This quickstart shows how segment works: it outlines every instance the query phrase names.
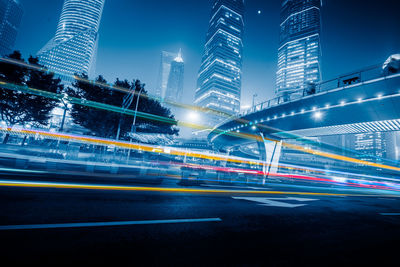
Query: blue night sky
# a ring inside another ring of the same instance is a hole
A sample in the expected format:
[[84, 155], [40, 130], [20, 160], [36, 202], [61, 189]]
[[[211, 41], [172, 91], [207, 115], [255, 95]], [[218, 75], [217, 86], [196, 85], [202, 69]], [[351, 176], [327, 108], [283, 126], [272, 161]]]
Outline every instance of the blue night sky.
[[[212, 4], [211, 0], [106, 0], [101, 26], [96, 73], [101, 74], [111, 83], [116, 77], [131, 79], [137, 78], [147, 84], [146, 88], [151, 93], [155, 92], [159, 67], [161, 50], [176, 51], [182, 48], [185, 64], [185, 84], [184, 101], [189, 104], [193, 102], [194, 93]], [[324, 81], [338, 75], [382, 62], [391, 54], [400, 53], [400, 36], [399, 1], [387, 0], [374, 1], [366, 0], [325, 0], [323, 4], [322, 19], [322, 72]], [[246, 0], [245, 31], [243, 65], [242, 105], [250, 105], [253, 93], [258, 93], [257, 103], [273, 97], [276, 67], [279, 32], [279, 22], [280, 0]], [[19, 0], [24, 7], [25, 12], [15, 48], [22, 52], [24, 56], [34, 55], [54, 36], [64, 0]], [[261, 15], [256, 13], [261, 9]]]

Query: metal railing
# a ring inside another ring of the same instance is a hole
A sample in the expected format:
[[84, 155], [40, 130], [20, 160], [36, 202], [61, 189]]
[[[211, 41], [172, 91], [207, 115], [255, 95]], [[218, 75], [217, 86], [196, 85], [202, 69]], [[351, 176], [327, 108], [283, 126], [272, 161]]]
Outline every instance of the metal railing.
[[307, 97], [313, 96], [323, 92], [328, 92], [332, 90], [345, 89], [351, 86], [375, 79], [392, 75], [393, 74], [386, 71], [382, 68], [382, 64], [378, 64], [363, 69], [339, 76], [333, 79], [324, 81], [314, 84], [310, 84], [307, 88], [303, 88], [292, 92], [286, 95], [273, 98], [269, 100], [259, 103], [248, 109], [240, 113], [225, 119], [213, 128], [213, 130], [217, 129], [221, 126], [230, 121], [235, 120], [252, 113], [280, 105], [286, 103], [298, 100]]
[[352, 85], [361, 83], [378, 78], [390, 75], [390, 73], [385, 73], [382, 68], [382, 64], [378, 64], [358, 71], [343, 75], [333, 79], [314, 84], [309, 84], [309, 86], [292, 92], [289, 94], [282, 96], [276, 97], [272, 99], [259, 103], [239, 114], [234, 117], [241, 117], [246, 115], [252, 113], [265, 109], [280, 105], [281, 104], [297, 100], [320, 93], [340, 88], [344, 89]]

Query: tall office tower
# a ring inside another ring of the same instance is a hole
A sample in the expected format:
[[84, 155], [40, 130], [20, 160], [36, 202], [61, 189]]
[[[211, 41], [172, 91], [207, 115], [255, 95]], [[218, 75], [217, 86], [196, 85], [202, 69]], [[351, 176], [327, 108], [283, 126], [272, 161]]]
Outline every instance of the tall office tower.
[[164, 51], [162, 51], [161, 56], [160, 66], [159, 70], [158, 83], [156, 95], [162, 102], [165, 99], [168, 85], [169, 77], [170, 77], [171, 65], [174, 60], [179, 57], [179, 53], [175, 53]]
[[172, 61], [170, 65], [170, 69], [167, 86], [165, 96], [165, 100], [168, 102], [175, 102], [180, 103], [182, 100], [183, 91], [184, 73], [184, 63], [181, 52], [180, 50], [179, 53], [177, 57]]
[[309, 89], [312, 93], [312, 86], [321, 80], [320, 67], [321, 50], [320, 43], [321, 17], [321, 8], [322, 4], [321, 0], [283, 0], [281, 7], [280, 42], [280, 46], [278, 50], [278, 67], [276, 81], [276, 96], [283, 96], [286, 101], [290, 99], [289, 95], [298, 90], [305, 89]]
[[71, 75], [86, 73], [90, 78], [94, 73], [95, 63], [97, 51], [98, 37], [98, 32], [100, 23], [105, 0], [65, 0], [62, 10], [55, 37], [50, 40], [38, 53], [40, 64], [55, 72], [65, 81], [72, 81]]
[[205, 48], [200, 69], [198, 76], [197, 87], [195, 95], [195, 104], [200, 107], [212, 110], [207, 119], [203, 119], [202, 122], [212, 127], [227, 116], [239, 113], [241, 92], [243, 38], [244, 24], [243, 18], [244, 14], [244, 0], [215, 0], [212, 11], [209, 27], [206, 38]]
[[22, 7], [18, 0], [0, 0], [0, 56], [9, 55], [12, 51], [14, 47], [18, 31], [21, 21], [23, 13]]

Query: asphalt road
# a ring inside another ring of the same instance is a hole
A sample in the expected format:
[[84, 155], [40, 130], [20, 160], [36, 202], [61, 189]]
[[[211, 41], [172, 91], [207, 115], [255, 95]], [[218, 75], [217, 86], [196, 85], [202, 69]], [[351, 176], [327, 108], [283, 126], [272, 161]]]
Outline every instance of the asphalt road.
[[[119, 188], [61, 188], [56, 186], [42, 187], [17, 187], [4, 184], [0, 186], [0, 258], [2, 262], [11, 261], [10, 265], [39, 263], [46, 265], [77, 264], [81, 265], [168, 266], [369, 266], [398, 266], [398, 251], [400, 239], [400, 198], [379, 193], [374, 196], [365, 196], [362, 192], [328, 191], [337, 195], [317, 194], [326, 191], [312, 187], [285, 187], [273, 186], [261, 189], [253, 187], [245, 190], [254, 192], [236, 192], [244, 188], [207, 185], [199, 186], [181, 186], [171, 183], [164, 183], [159, 191], [156, 186], [139, 191], [136, 186], [123, 190]], [[198, 190], [190, 193], [184, 189]], [[371, 195], [371, 191], [364, 194]]]

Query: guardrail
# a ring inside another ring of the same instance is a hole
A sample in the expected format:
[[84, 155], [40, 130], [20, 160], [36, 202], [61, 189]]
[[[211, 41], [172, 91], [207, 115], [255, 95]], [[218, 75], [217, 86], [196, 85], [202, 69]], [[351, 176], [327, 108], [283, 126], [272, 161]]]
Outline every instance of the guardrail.
[[388, 76], [392, 73], [385, 73], [382, 68], [382, 65], [375, 65], [370, 67], [357, 71], [346, 74], [330, 80], [325, 81], [315, 84], [309, 84], [308, 88], [303, 88], [292, 92], [289, 94], [271, 99], [257, 104], [251, 108], [241, 113], [238, 117], [242, 116], [265, 109], [296, 100], [309, 96], [323, 92], [329, 91], [335, 89], [342, 88], [344, 89], [349, 86], [378, 78]]
[[378, 78], [389, 76], [395, 74], [383, 70], [381, 64], [372, 66], [334, 78], [334, 79], [323, 81], [319, 83], [314, 84], [310, 84], [307, 88], [303, 88], [292, 92], [286, 95], [277, 97], [257, 104], [250, 108], [238, 114], [232, 115], [231, 117], [227, 118], [217, 125], [215, 126], [213, 130], [217, 129], [221, 126], [228, 122], [258, 111], [266, 109], [297, 100], [308, 97], [318, 94], [322, 92], [328, 92], [332, 90], [336, 90], [340, 88], [345, 89], [356, 84], [358, 84]]

